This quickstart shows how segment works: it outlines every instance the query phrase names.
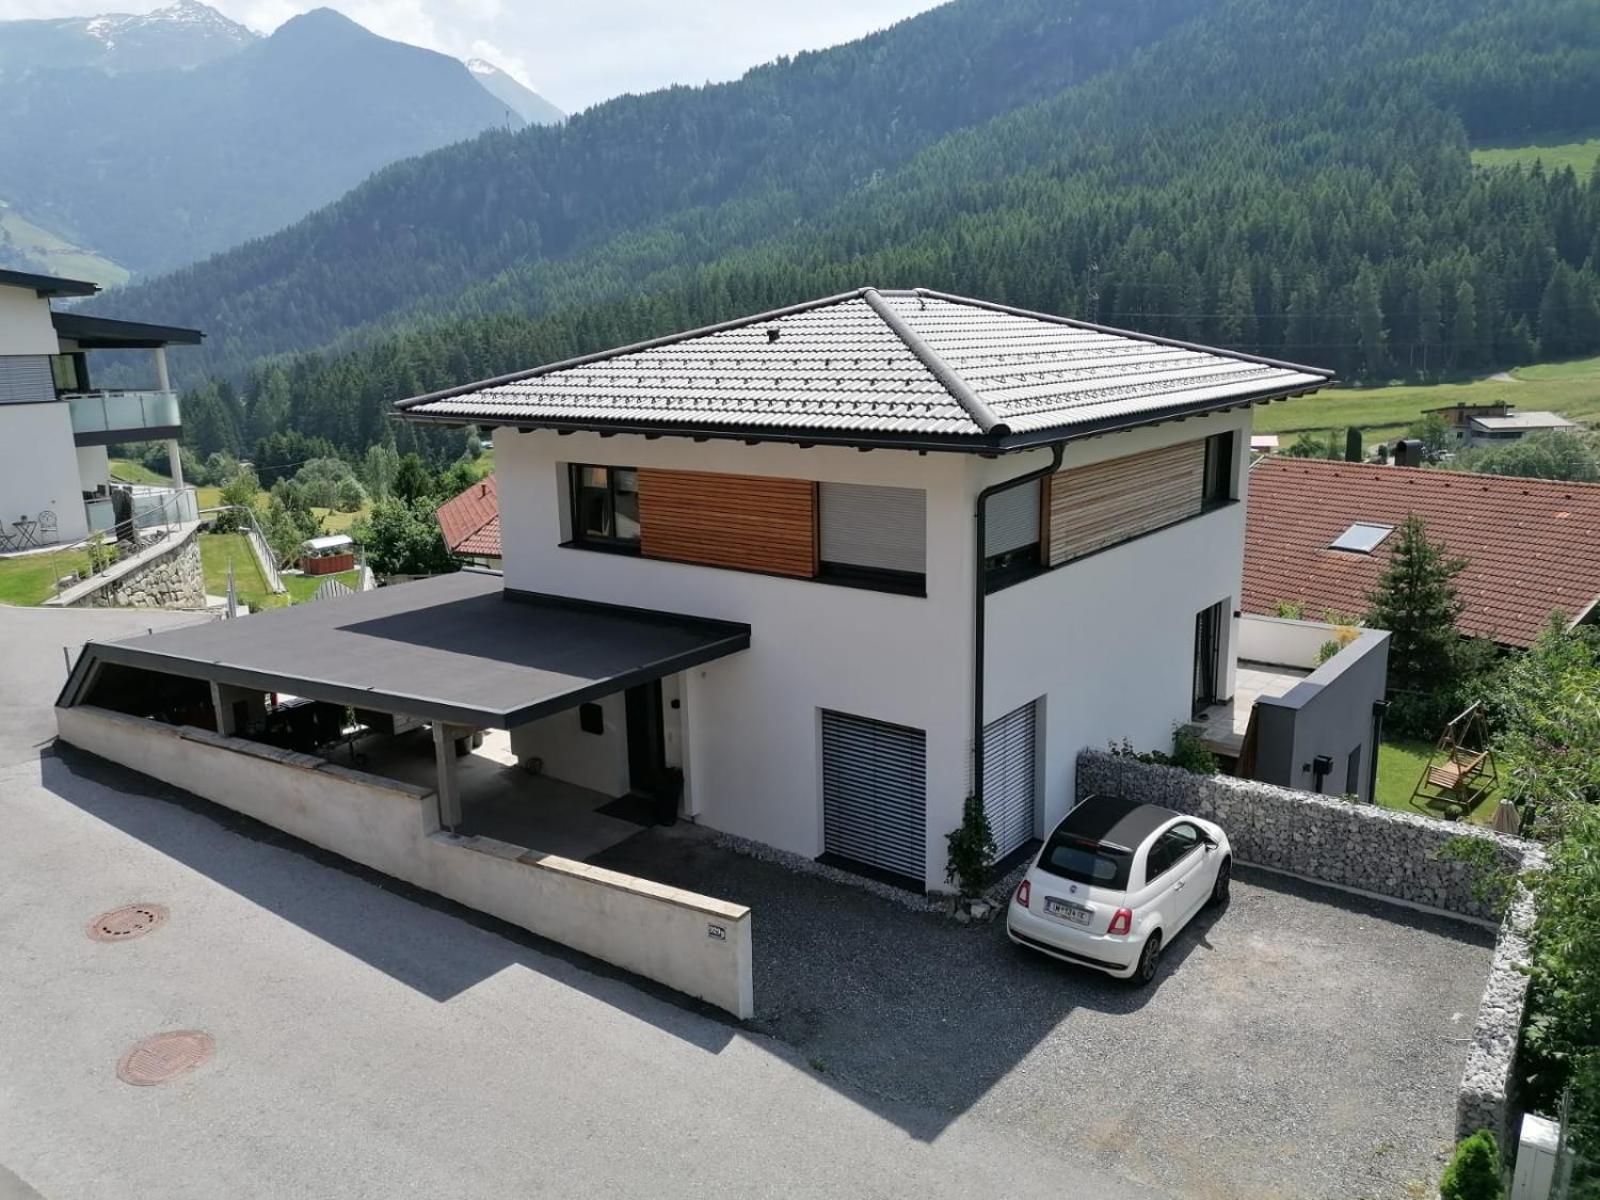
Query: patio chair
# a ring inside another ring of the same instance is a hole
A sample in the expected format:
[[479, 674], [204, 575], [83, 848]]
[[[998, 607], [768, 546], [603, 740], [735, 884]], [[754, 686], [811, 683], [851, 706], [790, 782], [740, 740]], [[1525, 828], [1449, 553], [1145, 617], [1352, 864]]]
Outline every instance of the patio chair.
[[5, 553], [20, 548], [20, 535], [7, 532], [3, 524], [0, 524], [0, 553]]
[[56, 514], [51, 510], [43, 510], [38, 515], [38, 523], [36, 533], [37, 540], [42, 544], [54, 543], [58, 538], [58, 527]]

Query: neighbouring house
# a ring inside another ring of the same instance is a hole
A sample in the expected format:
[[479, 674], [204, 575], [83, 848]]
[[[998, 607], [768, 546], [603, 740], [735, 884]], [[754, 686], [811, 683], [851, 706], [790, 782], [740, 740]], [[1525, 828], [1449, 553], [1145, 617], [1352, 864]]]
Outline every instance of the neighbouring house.
[[1250, 473], [1250, 501], [1245, 549], [1244, 612], [1271, 616], [1280, 602], [1303, 604], [1306, 615], [1364, 613], [1388, 560], [1391, 534], [1412, 512], [1423, 518], [1432, 537], [1469, 562], [1456, 581], [1466, 607], [1460, 623], [1465, 632], [1514, 648], [1527, 648], [1556, 611], [1575, 622], [1596, 620], [1600, 584], [1600, 485], [1451, 471], [1274, 457], [1261, 461]]
[[[178, 452], [181, 424], [178, 397], [167, 377], [166, 346], [199, 344], [203, 335], [197, 330], [88, 316], [52, 308], [52, 300], [90, 296], [100, 289], [93, 283], [0, 269], [0, 551], [79, 541], [97, 531], [125, 537], [131, 529], [195, 521], [198, 516], [193, 489], [184, 487]], [[165, 440], [174, 477], [170, 489], [114, 483], [110, 477], [107, 446]], [[90, 379], [90, 353], [103, 350], [151, 352], [150, 387], [133, 390], [95, 390]]]
[[1461, 403], [1422, 410], [1425, 415], [1438, 415], [1447, 423], [1458, 446], [1466, 446], [1470, 434], [1473, 421], [1480, 418], [1491, 417], [1497, 418], [1506, 416], [1511, 406], [1504, 402], [1483, 404], [1473, 404]]
[[1470, 447], [1494, 446], [1521, 439], [1533, 433], [1570, 432], [1580, 427], [1576, 423], [1554, 413], [1546, 411], [1529, 411], [1514, 413], [1509, 411], [1503, 414], [1474, 416], [1469, 420], [1464, 444]]
[[[400, 420], [493, 429], [502, 575], [472, 570], [214, 626], [86, 647], [60, 697], [63, 737], [79, 737], [104, 711], [210, 725], [229, 738], [274, 739], [309, 764], [354, 708], [370, 773], [396, 772], [436, 793], [437, 823], [462, 833], [579, 857], [622, 836], [626, 798], [650, 797], [713, 829], [923, 890], [946, 889], [946, 835], [960, 824], [965, 796], [982, 797], [1002, 856], [1019, 854], [1073, 805], [1077, 753], [1126, 738], [1143, 748], [1169, 747], [1176, 727], [1207, 716], [1239, 689], [1240, 609], [1252, 406], [1321, 389], [1329, 373], [933, 292], [869, 288], [400, 402]], [[1284, 720], [1259, 722], [1251, 752], [1258, 763], [1371, 757], [1369, 706], [1382, 695], [1386, 636], [1375, 631], [1318, 668], [1293, 668]], [[311, 710], [278, 716], [271, 695], [289, 694]], [[406, 742], [421, 723], [433, 738]]]
[[458, 495], [440, 505], [435, 514], [446, 546], [453, 555], [467, 563], [499, 569], [502, 556], [497, 484], [494, 475], [490, 474]]

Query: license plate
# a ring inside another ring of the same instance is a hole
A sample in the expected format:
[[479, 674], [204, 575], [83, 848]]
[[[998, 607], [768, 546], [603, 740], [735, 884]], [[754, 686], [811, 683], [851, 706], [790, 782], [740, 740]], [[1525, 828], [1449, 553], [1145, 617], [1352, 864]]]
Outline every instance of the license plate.
[[1061, 917], [1080, 925], [1089, 925], [1091, 917], [1091, 908], [1054, 897], [1046, 897], [1044, 906], [1047, 913], [1056, 916]]

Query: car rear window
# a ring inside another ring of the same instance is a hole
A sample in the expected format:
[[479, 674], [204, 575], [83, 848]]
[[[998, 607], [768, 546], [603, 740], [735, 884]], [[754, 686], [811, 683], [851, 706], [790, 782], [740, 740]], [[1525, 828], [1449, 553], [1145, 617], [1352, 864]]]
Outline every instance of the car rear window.
[[1126, 890], [1131, 866], [1132, 854], [1093, 842], [1056, 833], [1040, 855], [1038, 866], [1043, 870], [1074, 882], [1114, 890]]

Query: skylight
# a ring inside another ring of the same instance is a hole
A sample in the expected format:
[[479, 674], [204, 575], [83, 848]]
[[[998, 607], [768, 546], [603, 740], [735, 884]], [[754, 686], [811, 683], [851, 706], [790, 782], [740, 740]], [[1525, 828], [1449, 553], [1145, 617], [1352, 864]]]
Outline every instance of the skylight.
[[1331, 543], [1330, 548], [1358, 553], [1369, 554], [1393, 532], [1394, 526], [1386, 524], [1366, 523], [1357, 522], [1353, 524]]

